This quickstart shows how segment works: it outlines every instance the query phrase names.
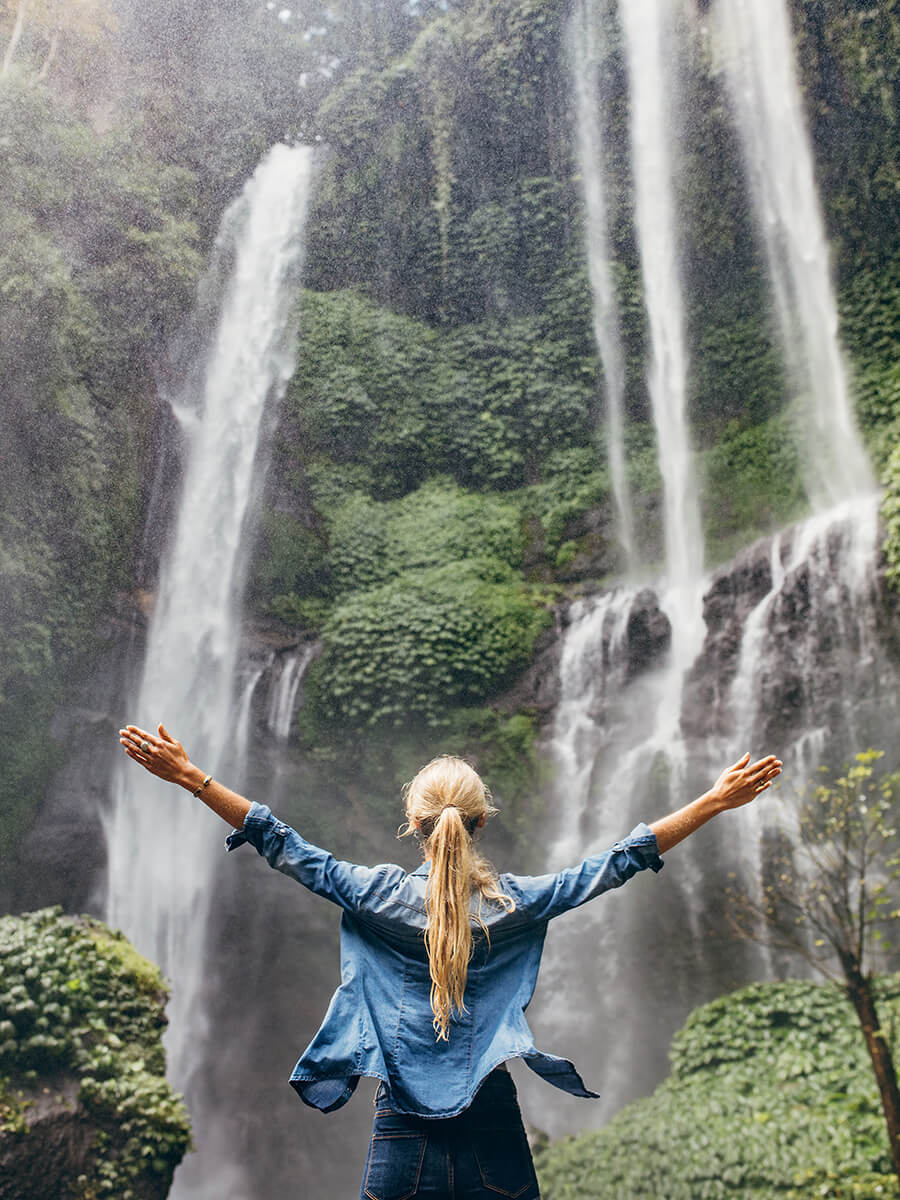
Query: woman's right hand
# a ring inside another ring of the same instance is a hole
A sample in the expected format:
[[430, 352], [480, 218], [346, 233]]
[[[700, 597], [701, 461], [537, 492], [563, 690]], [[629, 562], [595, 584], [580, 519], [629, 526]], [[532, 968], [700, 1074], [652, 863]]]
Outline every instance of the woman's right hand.
[[749, 751], [737, 762], [723, 771], [709, 793], [723, 809], [731, 809], [745, 805], [769, 788], [776, 778], [780, 775], [783, 764], [772, 754], [751, 764]]

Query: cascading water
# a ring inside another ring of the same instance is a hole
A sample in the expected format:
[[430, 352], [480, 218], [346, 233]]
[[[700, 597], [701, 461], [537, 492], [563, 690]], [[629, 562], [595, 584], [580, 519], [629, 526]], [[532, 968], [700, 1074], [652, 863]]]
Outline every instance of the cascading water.
[[690, 637], [690, 645], [676, 650], [688, 659], [697, 646], [698, 625], [691, 611], [691, 597], [703, 569], [703, 541], [687, 413], [687, 375], [688, 371], [674, 186], [678, 137], [674, 114], [678, 108], [672, 63], [678, 58], [674, 24], [676, 9], [670, 0], [623, 0], [619, 7], [630, 84], [631, 106], [630, 132], [635, 193], [635, 224], [641, 261], [650, 339], [649, 390], [658, 445], [664, 497], [665, 570], [678, 610], [679, 632]]
[[[559, 813], [552, 865], [562, 865], [693, 798], [744, 751], [779, 753], [795, 787], [824, 756], [834, 762], [886, 736], [885, 701], [897, 688], [897, 672], [879, 646], [877, 630], [883, 621], [877, 575], [877, 502], [847, 401], [833, 308], [828, 309], [828, 260], [824, 238], [804, 236], [789, 248], [792, 226], [818, 208], [806, 149], [768, 149], [784, 132], [760, 118], [752, 95], [745, 114], [758, 140], [756, 156], [766, 163], [766, 189], [793, 199], [797, 212], [790, 222], [770, 200], [780, 303], [800, 308], [792, 344], [805, 359], [817, 445], [825, 447], [811, 494], [821, 507], [806, 523], [751, 548], [725, 569], [706, 578], [685, 410], [687, 375], [672, 189], [671, 67], [674, 2], [623, 0], [620, 11], [631, 84], [631, 129], [638, 231], [652, 348], [650, 387], [664, 485], [666, 569], [658, 594], [621, 587], [572, 605], [561, 653], [561, 696], [548, 748], [555, 765], [555, 813]], [[722, 894], [736, 868], [753, 888], [763, 875], [767, 828], [776, 822], [778, 802], [769, 797], [747, 810], [718, 819], [673, 852], [671, 865], [659, 877], [638, 879], [555, 929], [548, 947], [550, 969], [534, 1002], [533, 1021], [539, 1040], [575, 1057], [604, 1098], [594, 1107], [559, 1101], [543, 1123], [552, 1134], [599, 1122], [659, 1080], [670, 1035], [692, 1006], [770, 970], [772, 963], [722, 930]], [[736, 23], [738, 9], [762, 30], [767, 4], [723, 4]], [[820, 318], [824, 337], [795, 333]], [[784, 122], [802, 132], [802, 117], [795, 107]], [[830, 463], [839, 446], [848, 450], [840, 472]], [[792, 191], [797, 173], [806, 177], [802, 198]], [[813, 308], [812, 291], [827, 307]]]
[[[558, 867], [625, 833], [638, 819], [650, 820], [647, 795], [656, 791], [664, 809], [671, 808], [686, 786], [687, 753], [679, 724], [685, 678], [703, 643], [702, 578], [704, 552], [686, 403], [688, 362], [685, 338], [675, 199], [676, 96], [670, 64], [676, 53], [675, 7], [667, 0], [629, 0], [619, 6], [631, 95], [630, 131], [636, 207], [635, 220], [644, 284], [651, 357], [648, 381], [663, 483], [665, 564], [661, 604], [649, 593], [626, 588], [574, 609], [561, 660], [561, 697], [550, 748], [556, 767], [556, 804], [561, 826], [551, 852]], [[623, 1007], [622, 989], [605, 986], [603, 972], [593, 965], [598, 947], [611, 954], [627, 942], [635, 916], [633, 905], [604, 903], [585, 917], [594, 952], [586, 959], [583, 933], [571, 924], [550, 943], [548, 966], [557, 990], [537, 1006], [537, 1026], [547, 1023], [547, 1043], [562, 1028], [593, 1061], [592, 1082], [607, 1098], [593, 1118], [609, 1116], [627, 1090], [639, 1052], [640, 1026]], [[633, 670], [636, 644], [653, 628], [658, 671]], [[572, 1006], [572, 989], [565, 984], [574, 974], [583, 981], [586, 1003]], [[575, 71], [586, 70], [589, 60], [576, 54]], [[671, 906], [691, 909], [683, 895], [672, 899]], [[566, 1120], [585, 1120], [585, 1115], [566, 1110]]]
[[267, 718], [267, 727], [279, 741], [286, 741], [290, 734], [298, 693], [303, 676], [313, 656], [313, 644], [308, 644], [301, 649], [285, 656], [281, 664], [277, 679], [273, 679], [270, 689]]
[[[826, 748], [831, 758], [849, 754], [877, 729], [869, 705], [892, 692], [893, 668], [882, 658], [875, 632], [880, 623], [877, 572], [878, 542], [878, 497], [869, 494], [813, 516], [772, 539], [767, 578], [771, 586], [744, 620], [739, 658], [729, 694], [732, 724], [747, 745], [772, 738], [778, 730], [782, 738], [782, 758], [795, 777], [801, 777], [817, 764]], [[793, 623], [799, 602], [810, 631], [801, 642], [785, 632]], [[790, 711], [771, 700], [789, 682], [792, 699]], [[830, 675], [822, 670], [823, 659], [830, 662]]]
[[[242, 549], [258, 484], [254, 471], [269, 409], [278, 401], [296, 366], [295, 308], [312, 166], [311, 149], [278, 145], [271, 150], [223, 219], [212, 272], [231, 266], [214, 334], [190, 380], [203, 380], [200, 394], [184, 391], [176, 410], [186, 443], [183, 492], [170, 548], [163, 563], [154, 613], [150, 624], [142, 682], [129, 719], [152, 729], [160, 719], [185, 743], [196, 763], [232, 780], [240, 770], [232, 745], [236, 726], [235, 682], [244, 555]], [[113, 780], [113, 802], [105, 823], [108, 854], [108, 920], [160, 966], [172, 982], [167, 1041], [171, 1078], [190, 1093], [195, 1055], [204, 1035], [205, 940], [216, 866], [222, 857], [222, 843], [209, 813], [129, 763], [120, 765]], [[202, 1111], [191, 1105], [196, 1137], [203, 1149]], [[236, 1195], [231, 1183], [218, 1193]]]
[[855, 425], [847, 384], [847, 372], [838, 337], [838, 312], [830, 275], [830, 260], [794, 57], [792, 33], [784, 0], [725, 0], [716, 6], [716, 24], [750, 185], [763, 237], [787, 361], [802, 397], [807, 426], [805, 441], [808, 494], [817, 510], [873, 488], [872, 472]]
[[599, 62], [603, 48], [595, 0], [578, 0], [573, 15], [570, 32], [574, 70], [574, 94], [576, 113], [576, 145], [585, 207], [587, 259], [593, 299], [593, 329], [602, 368], [606, 403], [607, 449], [612, 489], [618, 517], [618, 533], [625, 555], [625, 568], [630, 572], [636, 561], [633, 506], [627, 477], [624, 444], [624, 406], [625, 372], [617, 295], [610, 260], [608, 194], [600, 116]]

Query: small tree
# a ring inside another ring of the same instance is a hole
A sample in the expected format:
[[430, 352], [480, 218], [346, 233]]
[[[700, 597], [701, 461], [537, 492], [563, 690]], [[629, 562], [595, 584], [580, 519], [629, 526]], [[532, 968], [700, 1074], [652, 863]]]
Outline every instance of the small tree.
[[882, 752], [870, 750], [860, 753], [840, 777], [815, 787], [792, 812], [791, 827], [783, 827], [767, 849], [762, 886], [755, 894], [734, 888], [730, 894], [732, 923], [740, 935], [802, 957], [817, 970], [842, 987], [856, 1012], [879, 1088], [895, 1172], [900, 1182], [900, 1092], [891, 1048], [878, 1019], [871, 966], [875, 956], [889, 950], [888, 928], [900, 915], [900, 862], [896, 823], [900, 793], [900, 772], [882, 773], [875, 771]]

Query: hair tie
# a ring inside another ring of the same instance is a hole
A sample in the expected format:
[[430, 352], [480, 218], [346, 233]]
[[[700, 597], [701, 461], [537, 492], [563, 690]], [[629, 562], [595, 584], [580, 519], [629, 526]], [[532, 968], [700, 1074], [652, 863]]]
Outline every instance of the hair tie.
[[446, 805], [436, 817], [428, 817], [420, 820], [415, 832], [427, 841], [433, 834], [436, 823], [444, 812], [451, 808], [455, 809], [459, 814], [467, 833], [472, 837], [478, 826], [480, 815], [471, 818], [467, 821], [463, 819], [457, 805]]

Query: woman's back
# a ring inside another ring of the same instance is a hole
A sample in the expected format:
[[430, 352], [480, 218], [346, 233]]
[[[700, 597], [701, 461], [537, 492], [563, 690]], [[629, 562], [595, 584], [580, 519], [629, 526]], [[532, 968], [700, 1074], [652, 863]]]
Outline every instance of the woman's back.
[[537, 978], [548, 920], [622, 883], [644, 867], [661, 868], [654, 836], [647, 826], [638, 826], [630, 837], [570, 870], [534, 877], [503, 874], [496, 881], [511, 905], [470, 894], [470, 948], [462, 1003], [449, 1014], [446, 1039], [435, 1035], [431, 962], [425, 941], [433, 864], [427, 861], [411, 874], [390, 863], [370, 868], [339, 861], [276, 819], [265, 805], [253, 804], [241, 830], [227, 838], [230, 850], [248, 840], [275, 867], [341, 907], [341, 981], [322, 1026], [294, 1069], [290, 1081], [305, 1102], [328, 1112], [348, 1101], [362, 1075], [384, 1081], [398, 1110], [429, 1118], [453, 1116], [467, 1108], [483, 1079], [501, 1062], [518, 1056], [550, 1082], [575, 1095], [591, 1096], [571, 1062], [537, 1051], [525, 1015]]

